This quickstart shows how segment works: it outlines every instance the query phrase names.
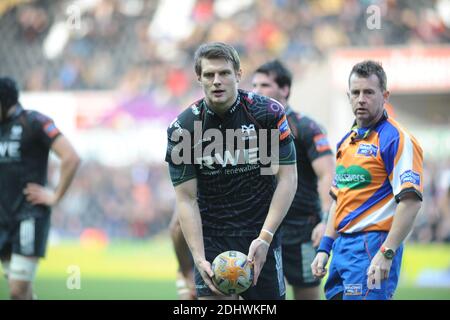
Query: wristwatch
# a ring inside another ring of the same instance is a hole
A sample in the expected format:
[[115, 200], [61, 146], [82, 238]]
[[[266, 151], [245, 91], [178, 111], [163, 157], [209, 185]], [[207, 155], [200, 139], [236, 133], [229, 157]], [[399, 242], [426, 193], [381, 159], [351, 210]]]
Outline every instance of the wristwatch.
[[384, 246], [383, 245], [380, 249], [381, 252], [386, 259], [391, 260], [392, 260], [395, 254], [395, 251], [392, 249], [388, 248]]

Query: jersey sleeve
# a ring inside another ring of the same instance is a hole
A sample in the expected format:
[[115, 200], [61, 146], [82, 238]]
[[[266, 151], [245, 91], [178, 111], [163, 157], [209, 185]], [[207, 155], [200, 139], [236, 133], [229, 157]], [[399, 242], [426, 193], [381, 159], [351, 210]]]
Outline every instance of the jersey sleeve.
[[268, 112], [268, 129], [274, 129], [278, 130], [279, 138], [279, 159], [278, 164], [283, 165], [287, 165], [296, 163], [296, 153], [294, 141], [285, 111], [284, 107], [280, 103], [273, 99], [269, 99]]
[[196, 178], [196, 171], [191, 153], [191, 136], [188, 130], [183, 129], [178, 119], [175, 119], [171, 124], [167, 130], [167, 146], [165, 160], [169, 166], [169, 172], [172, 183], [175, 186], [192, 179]]
[[423, 186], [423, 153], [422, 149], [415, 138], [405, 133], [401, 133], [398, 137], [389, 143], [385, 148], [381, 148], [381, 155], [383, 159], [396, 201], [399, 202], [405, 193], [412, 192], [416, 194], [420, 200], [422, 200]]
[[35, 111], [30, 112], [31, 125], [33, 132], [40, 142], [44, 144], [46, 147], [50, 148], [52, 144], [56, 139], [56, 138], [62, 134], [55, 124], [53, 120], [49, 117], [40, 113]]
[[332, 154], [332, 151], [328, 141], [327, 136], [324, 130], [314, 121], [310, 120], [303, 126], [298, 129], [299, 133], [302, 137], [301, 141], [303, 141], [305, 145], [307, 152], [308, 157], [311, 162], [321, 157], [322, 156]]
[[267, 116], [267, 129], [274, 129], [278, 130], [279, 136], [279, 142], [280, 146], [287, 145], [294, 140], [293, 139], [287, 118], [286, 116], [284, 107], [280, 103], [273, 99], [268, 99]]

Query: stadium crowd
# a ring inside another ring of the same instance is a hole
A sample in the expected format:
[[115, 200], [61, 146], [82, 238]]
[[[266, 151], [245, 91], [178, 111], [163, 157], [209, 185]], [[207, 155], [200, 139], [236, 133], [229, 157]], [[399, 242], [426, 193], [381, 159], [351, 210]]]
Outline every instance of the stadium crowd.
[[[95, 162], [84, 162], [79, 170], [69, 192], [58, 207], [54, 209], [52, 215], [53, 230], [60, 236], [78, 237], [86, 229], [93, 229], [102, 230], [110, 238], [127, 238], [144, 239], [156, 234], [168, 226], [173, 210], [174, 197], [170, 182], [167, 176], [166, 169], [163, 165], [150, 165], [142, 163], [137, 163], [131, 166], [120, 168], [108, 167]], [[50, 168], [50, 178], [55, 171], [54, 166]]]
[[[26, 90], [74, 90], [117, 89], [135, 92], [155, 90], [162, 99], [171, 100], [169, 105], [182, 106], [198, 97], [198, 86], [194, 86], [194, 73], [189, 63], [197, 44], [211, 40], [227, 42], [238, 50], [245, 70], [251, 70], [276, 55], [289, 65], [295, 74], [313, 60], [323, 58], [330, 49], [342, 46], [420, 45], [450, 42], [450, 23], [445, 13], [448, 0], [430, 1], [383, 0], [375, 1], [335, 1], [280, 0], [242, 1], [233, 16], [220, 5], [224, 1], [196, 0], [189, 14], [192, 29], [188, 36], [161, 38], [150, 30], [157, 27], [151, 22], [158, 7], [159, 1], [131, 0], [127, 1], [113, 0], [90, 1], [91, 5], [79, 11], [79, 21], [71, 17], [68, 5], [75, 2], [64, 1], [36, 0], [4, 12], [0, 20], [0, 31], [2, 35], [2, 45], [0, 51], [2, 73], [13, 74]], [[60, 20], [72, 25], [66, 42], [63, 36], [57, 40], [65, 44], [58, 54], [48, 57], [42, 45]], [[381, 14], [382, 30], [371, 30], [365, 26], [370, 14], [366, 9], [372, 4], [377, 5]], [[233, 0], [226, 8], [237, 6]]]

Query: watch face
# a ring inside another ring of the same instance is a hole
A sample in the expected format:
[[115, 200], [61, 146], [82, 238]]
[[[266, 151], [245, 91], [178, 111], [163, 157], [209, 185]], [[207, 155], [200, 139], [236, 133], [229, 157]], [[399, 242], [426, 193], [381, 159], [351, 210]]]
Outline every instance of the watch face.
[[391, 259], [393, 258], [395, 253], [394, 252], [392, 249], [386, 249], [383, 254], [384, 254], [384, 255], [387, 259]]

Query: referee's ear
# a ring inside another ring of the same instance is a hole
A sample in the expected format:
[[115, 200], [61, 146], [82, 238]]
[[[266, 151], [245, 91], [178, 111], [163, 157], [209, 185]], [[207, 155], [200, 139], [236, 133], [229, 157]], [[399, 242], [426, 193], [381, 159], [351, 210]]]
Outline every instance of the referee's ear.
[[389, 98], [390, 94], [390, 91], [387, 90], [383, 92], [384, 103], [388, 103]]

